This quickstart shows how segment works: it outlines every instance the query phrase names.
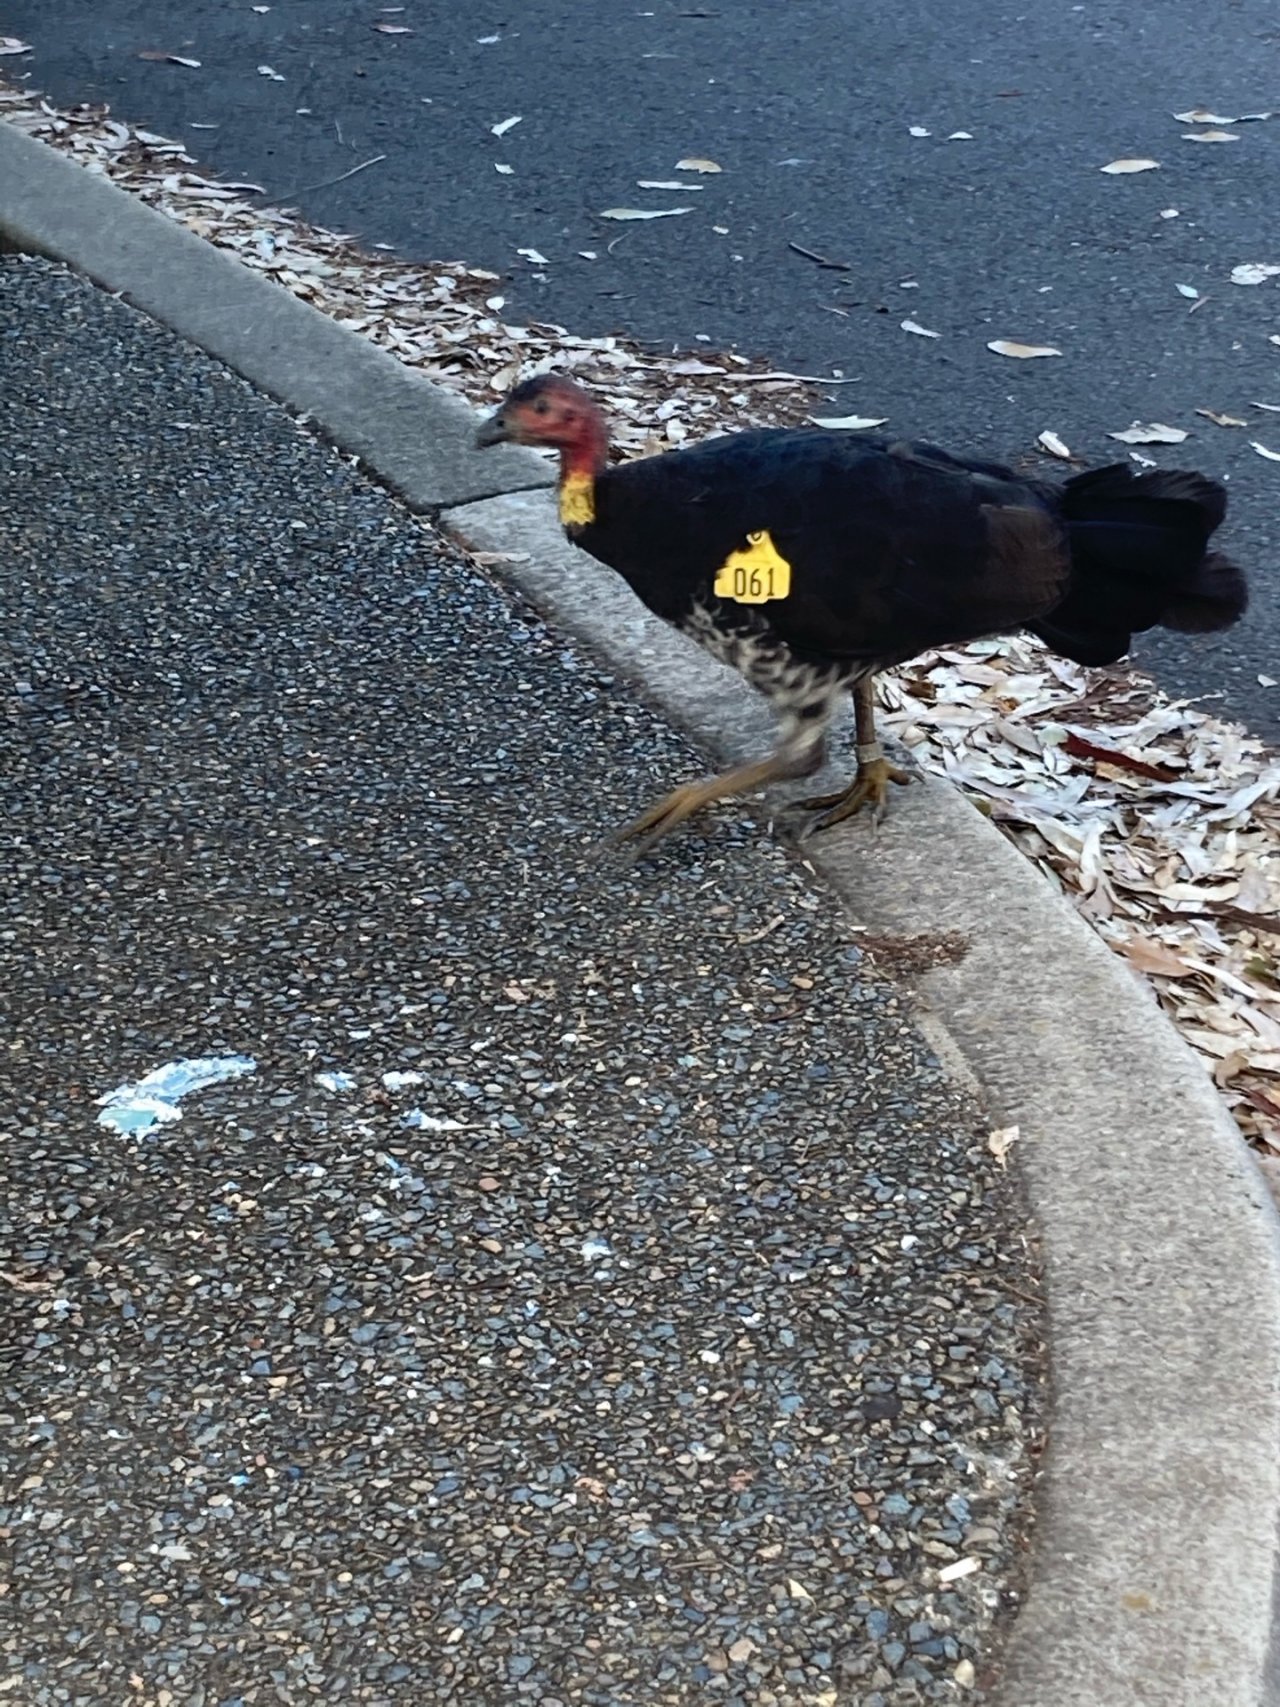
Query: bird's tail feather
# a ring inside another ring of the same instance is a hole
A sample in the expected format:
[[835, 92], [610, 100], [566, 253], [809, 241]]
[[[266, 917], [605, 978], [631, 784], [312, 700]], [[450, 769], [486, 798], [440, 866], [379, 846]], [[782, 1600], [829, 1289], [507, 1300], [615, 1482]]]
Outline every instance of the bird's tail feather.
[[1067, 597], [1033, 629], [1054, 649], [1082, 663], [1103, 664], [1124, 656], [1133, 633], [1158, 626], [1196, 634], [1228, 628], [1244, 614], [1249, 599], [1243, 572], [1225, 556], [1208, 550], [1208, 541], [1226, 514], [1226, 491], [1219, 483], [1194, 472], [1157, 470], [1136, 473], [1123, 463], [1091, 471], [1065, 483], [1059, 509], [1069, 533], [1073, 575]]

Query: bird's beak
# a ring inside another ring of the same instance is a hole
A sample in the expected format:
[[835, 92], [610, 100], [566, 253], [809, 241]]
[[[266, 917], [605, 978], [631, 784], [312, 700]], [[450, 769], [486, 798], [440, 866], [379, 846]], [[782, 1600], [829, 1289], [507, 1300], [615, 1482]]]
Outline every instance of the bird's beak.
[[484, 421], [477, 432], [475, 440], [476, 448], [483, 449], [508, 441], [511, 435], [501, 409]]

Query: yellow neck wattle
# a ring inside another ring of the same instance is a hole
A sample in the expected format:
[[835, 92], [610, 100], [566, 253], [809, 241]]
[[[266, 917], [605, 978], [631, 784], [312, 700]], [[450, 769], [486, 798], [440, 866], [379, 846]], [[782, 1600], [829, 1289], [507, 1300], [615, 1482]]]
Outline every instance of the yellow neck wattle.
[[559, 517], [563, 526], [567, 528], [583, 527], [594, 522], [596, 517], [593, 474], [583, 470], [571, 470], [562, 476], [558, 492]]

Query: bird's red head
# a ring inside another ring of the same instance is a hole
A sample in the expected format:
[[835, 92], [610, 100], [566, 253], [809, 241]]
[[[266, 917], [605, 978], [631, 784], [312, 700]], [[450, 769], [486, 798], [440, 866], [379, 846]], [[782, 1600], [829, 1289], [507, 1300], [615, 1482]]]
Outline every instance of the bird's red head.
[[601, 410], [585, 390], [561, 375], [539, 375], [515, 387], [494, 415], [483, 424], [477, 436], [477, 445], [484, 447], [507, 441], [559, 450], [565, 463], [572, 468], [595, 472], [604, 466], [607, 453], [607, 434]]

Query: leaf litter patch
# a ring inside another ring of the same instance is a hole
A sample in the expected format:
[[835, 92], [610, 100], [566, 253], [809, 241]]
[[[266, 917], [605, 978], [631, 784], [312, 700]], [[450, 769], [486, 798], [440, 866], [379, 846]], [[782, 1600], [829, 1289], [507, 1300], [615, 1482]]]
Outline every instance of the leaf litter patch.
[[[1261, 1150], [1280, 1155], [1280, 758], [1255, 737], [1192, 701], [1174, 700], [1135, 670], [1078, 667], [1022, 636], [932, 652], [880, 680], [883, 722], [926, 770], [949, 779], [995, 822], [1140, 977], [1206, 1064], [1243, 1133]], [[655, 353], [624, 337], [582, 338], [550, 323], [513, 324], [500, 317], [499, 275], [458, 263], [418, 264], [360, 250], [349, 237], [305, 225], [294, 213], [252, 205], [241, 190], [202, 175], [182, 145], [124, 125], [100, 107], [60, 111], [32, 92], [0, 88], [0, 116], [113, 181], [437, 382], [485, 408], [521, 377], [552, 368], [571, 371], [608, 409], [619, 454], [649, 454], [713, 433], [805, 421], [815, 408], [813, 386], [831, 387], [833, 379], [762, 369], [736, 354]], [[1055, 348], [995, 341], [988, 347], [1016, 358], [1059, 354]], [[1039, 447], [1064, 461], [1065, 443], [1046, 431]], [[676, 170], [713, 172], [714, 161], [681, 159]], [[1280, 453], [1251, 440], [1255, 453], [1280, 462]], [[855, 430], [872, 419], [850, 416], [840, 422]]]

